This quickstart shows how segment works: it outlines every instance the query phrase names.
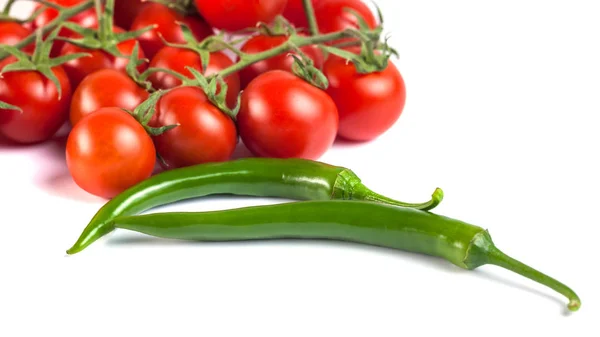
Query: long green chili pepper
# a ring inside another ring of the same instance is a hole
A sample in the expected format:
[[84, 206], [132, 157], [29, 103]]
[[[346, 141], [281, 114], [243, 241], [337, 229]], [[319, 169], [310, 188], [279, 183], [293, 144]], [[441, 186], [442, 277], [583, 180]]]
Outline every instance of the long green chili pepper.
[[249, 207], [222, 211], [191, 213], [161, 213], [137, 216], [119, 217], [113, 220], [116, 227], [135, 231], [158, 237], [188, 240], [213, 241], [228, 241], [288, 238], [341, 240], [397, 249], [441, 257], [464, 269], [472, 270], [485, 264], [493, 264], [507, 269], [547, 286], [569, 298], [568, 308], [575, 312], [581, 305], [580, 299], [570, 288], [556, 280], [508, 256], [495, 247], [488, 232], [482, 228], [449, 218], [413, 209], [370, 203], [351, 201], [307, 201], [274, 205]]
[[71, 254], [77, 253], [96, 240], [114, 229], [110, 220], [117, 216], [137, 214], [151, 208], [180, 200], [215, 194], [228, 194], [286, 198], [298, 200], [329, 200], [333, 199], [348, 200], [353, 199], [426, 210], [430, 210], [437, 206], [444, 197], [441, 189], [436, 189], [430, 201], [420, 204], [411, 204], [397, 201], [375, 193], [362, 184], [360, 179], [349, 169], [309, 160], [291, 159], [250, 158], [226, 162], [200, 165], [168, 171], [157, 175], [125, 191], [104, 205], [96, 214], [74, 245], [66, 253]]

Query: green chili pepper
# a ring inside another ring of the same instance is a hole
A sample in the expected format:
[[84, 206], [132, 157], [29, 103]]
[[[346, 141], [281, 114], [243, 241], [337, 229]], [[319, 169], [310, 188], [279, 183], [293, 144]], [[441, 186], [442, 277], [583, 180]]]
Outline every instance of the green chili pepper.
[[104, 205], [93, 218], [72, 248], [66, 252], [72, 254], [79, 252], [96, 240], [115, 229], [109, 221], [117, 216], [137, 214], [154, 207], [181, 200], [215, 194], [228, 194], [286, 198], [300, 200], [328, 200], [335, 199], [348, 200], [353, 199], [426, 210], [430, 210], [437, 206], [443, 198], [442, 189], [436, 189], [430, 201], [420, 204], [411, 204], [397, 201], [375, 193], [362, 184], [360, 179], [349, 169], [309, 160], [293, 159], [250, 158], [221, 163], [205, 164], [168, 171], [157, 175], [125, 191]]
[[464, 269], [472, 270], [485, 264], [494, 264], [517, 273], [549, 287], [569, 298], [568, 308], [575, 312], [581, 305], [580, 299], [570, 288], [556, 280], [506, 255], [496, 248], [488, 232], [482, 228], [449, 218], [413, 209], [370, 203], [351, 201], [306, 201], [274, 205], [249, 207], [222, 211], [191, 213], [163, 213], [115, 218], [113, 223], [115, 227], [131, 230], [158, 237], [187, 240], [214, 241], [226, 241], [289, 238], [312, 239], [328, 239], [355, 242], [397, 249], [441, 257]]

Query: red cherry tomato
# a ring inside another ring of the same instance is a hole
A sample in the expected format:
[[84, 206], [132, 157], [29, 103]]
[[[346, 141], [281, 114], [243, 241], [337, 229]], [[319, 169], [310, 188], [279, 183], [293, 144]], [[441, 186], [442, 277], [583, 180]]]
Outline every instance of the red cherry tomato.
[[131, 26], [134, 20], [141, 10], [147, 5], [153, 3], [146, 0], [115, 0], [114, 9], [114, 23], [118, 26], [128, 30]]
[[[20, 71], [4, 73], [0, 81], [0, 101], [19, 107], [22, 111], [0, 109], [0, 133], [9, 139], [19, 143], [36, 143], [50, 139], [67, 120], [69, 105], [71, 98], [71, 85], [62, 67], [58, 66], [51, 69], [61, 85], [62, 97], [59, 96], [56, 86], [39, 72], [33, 71]], [[0, 63], [0, 69], [16, 60], [10, 57]]]
[[[308, 24], [305, 13], [303, 5], [303, 0], [288, 0], [287, 5], [282, 15], [289, 21], [297, 28], [307, 28]], [[321, 0], [312, 0], [313, 8], [314, 9]]]
[[[64, 44], [59, 54], [63, 56], [75, 53], [87, 53], [92, 55], [89, 57], [83, 57], [64, 63], [63, 66], [69, 77], [73, 86], [77, 87], [82, 80], [88, 75], [99, 70], [108, 68], [118, 70], [125, 73], [129, 61], [128, 56], [130, 56], [135, 46], [136, 40], [128, 40], [118, 43], [117, 48], [125, 57], [116, 57], [101, 49], [93, 50], [82, 48], [69, 43]], [[115, 26], [112, 30], [116, 33], [121, 33], [125, 30]], [[147, 64], [138, 65], [138, 70], [141, 72], [147, 68]], [[138, 58], [144, 58], [145, 55], [141, 48], [138, 52]], [[77, 37], [73, 32], [71, 37]]]
[[338, 134], [342, 137], [350, 140], [363, 141], [374, 139], [390, 128], [399, 118], [404, 108], [406, 96], [405, 84], [401, 75], [394, 64], [390, 61], [388, 67], [381, 72], [366, 74], [357, 73], [355, 66], [344, 59], [333, 55], [326, 62], [323, 70], [329, 81], [327, 92], [337, 105], [339, 116], [339, 129]]
[[[240, 71], [241, 86], [244, 88], [255, 78], [261, 74], [271, 70], [283, 70], [291, 72], [294, 59], [287, 52], [279, 55], [256, 63]], [[241, 50], [246, 53], [251, 54], [259, 53], [276, 47], [284, 43], [288, 40], [288, 36], [276, 36], [256, 35], [248, 40]], [[313, 60], [317, 68], [322, 67], [324, 59], [322, 52], [316, 45], [300, 48], [305, 54]]]
[[[98, 20], [94, 7], [87, 10], [76, 15], [67, 21], [73, 22], [86, 28], [92, 28], [98, 26]], [[32, 21], [31, 26], [31, 30], [35, 30], [44, 26], [54, 20], [58, 15], [58, 10], [51, 8], [45, 10]], [[72, 7], [86, 1], [84, 0], [48, 0], [51, 2], [66, 7]], [[59, 40], [55, 40], [51, 52], [51, 56], [57, 56], [65, 43]], [[69, 37], [70, 31], [64, 27], [58, 34], [61, 37]], [[43, 4], [38, 3], [35, 7], [35, 10], [39, 9]]]
[[210, 25], [216, 28], [231, 31], [242, 30], [240, 29], [255, 27], [258, 22], [270, 23], [278, 15], [282, 14], [288, 0], [236, 0], [216, 1], [194, 0], [197, 9]]
[[213, 34], [212, 28], [205, 23], [201, 18], [193, 16], [185, 16], [172, 9], [170, 9], [163, 5], [156, 3], [150, 3], [142, 9], [136, 17], [131, 27], [131, 30], [137, 30], [152, 25], [159, 25], [156, 29], [149, 31], [138, 37], [142, 48], [146, 54], [150, 59], [154, 57], [159, 50], [165, 45], [160, 37], [160, 34], [167, 41], [173, 43], [186, 43], [181, 29], [177, 22], [181, 22], [187, 25], [191, 30], [197, 40], [200, 41]]
[[237, 142], [237, 134], [235, 125], [231, 118], [226, 115], [208, 101], [203, 91], [197, 87], [179, 87], [165, 94], [158, 103], [155, 117], [152, 121], [151, 126], [162, 126], [178, 124], [180, 125], [154, 138], [157, 151], [166, 163], [168, 168], [182, 167], [211, 162], [219, 162], [228, 160], [235, 149]]
[[84, 119], [73, 128], [67, 140], [66, 159], [68, 168], [75, 182], [83, 189], [92, 194], [105, 198], [111, 198], [151, 176], [155, 165], [156, 157], [155, 149], [151, 139], [141, 125], [129, 114], [118, 108], [102, 108]]
[[[192, 75], [186, 67], [190, 67], [202, 72], [202, 64], [200, 56], [194, 51], [184, 49], [169, 47], [168, 46], [161, 49], [153, 59], [150, 64], [150, 68], [163, 68], [172, 70], [188, 77], [192, 79]], [[221, 52], [211, 53], [208, 65], [204, 75], [209, 76], [215, 74], [224, 69], [234, 64], [228, 56]], [[169, 89], [180, 85], [181, 81], [175, 77], [164, 72], [157, 72], [150, 75], [149, 79], [155, 89]], [[227, 99], [228, 106], [232, 108], [237, 104], [237, 99], [240, 89], [240, 82], [238, 73], [227, 76], [224, 80], [228, 86]]]
[[351, 9], [360, 14], [367, 23], [370, 28], [375, 28], [377, 25], [377, 21], [366, 4], [359, 0], [321, 0], [315, 8], [315, 12], [320, 32], [323, 33], [329, 33], [339, 31], [350, 28], [358, 28], [358, 20], [354, 14], [345, 10], [346, 8]]
[[93, 73], [86, 77], [80, 84], [74, 92], [70, 108], [70, 118], [71, 124], [75, 126], [83, 118], [101, 108], [108, 107], [116, 107], [131, 110], [135, 109], [138, 105], [148, 97], [148, 93], [125, 74], [119, 71], [112, 69], [105, 69]]
[[[24, 39], [31, 34], [31, 31], [23, 26], [15, 22], [0, 22], [0, 44], [14, 45]], [[28, 52], [32, 52], [34, 45], [32, 44], [24, 48], [24, 51]]]
[[325, 92], [288, 72], [278, 70], [274, 70], [261, 75], [251, 82], [243, 93], [241, 109], [237, 117], [240, 135], [244, 143], [253, 154], [264, 157], [317, 159], [327, 151], [335, 140], [338, 126], [338, 113], [334, 102]]

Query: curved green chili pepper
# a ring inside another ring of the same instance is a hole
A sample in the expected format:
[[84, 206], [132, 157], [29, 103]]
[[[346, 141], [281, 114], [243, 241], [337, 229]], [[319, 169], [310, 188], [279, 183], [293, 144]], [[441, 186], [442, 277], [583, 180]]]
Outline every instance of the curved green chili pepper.
[[517, 273], [549, 287], [569, 298], [568, 308], [575, 312], [581, 305], [580, 299], [570, 288], [556, 280], [506, 255], [495, 247], [488, 232], [482, 228], [449, 218], [413, 209], [370, 203], [350, 201], [307, 201], [274, 205], [249, 207], [222, 211], [191, 213], [164, 213], [114, 218], [114, 226], [139, 232], [158, 237], [187, 240], [224, 241], [288, 238], [315, 239], [328, 239], [355, 242], [403, 250], [441, 257], [464, 269], [472, 270], [485, 264], [494, 264]]
[[400, 202], [375, 193], [362, 184], [360, 179], [349, 169], [309, 160], [293, 159], [248, 158], [221, 163], [205, 164], [168, 171], [157, 175], [125, 191], [104, 205], [93, 218], [72, 248], [67, 251], [68, 255], [77, 253], [99, 238], [113, 230], [110, 220], [117, 216], [137, 214], [154, 207], [186, 199], [215, 194], [228, 194], [286, 198], [300, 200], [327, 200], [336, 199], [345, 200], [354, 199], [426, 210], [430, 210], [437, 206], [443, 198], [442, 189], [436, 189], [430, 201], [420, 204], [412, 204]]

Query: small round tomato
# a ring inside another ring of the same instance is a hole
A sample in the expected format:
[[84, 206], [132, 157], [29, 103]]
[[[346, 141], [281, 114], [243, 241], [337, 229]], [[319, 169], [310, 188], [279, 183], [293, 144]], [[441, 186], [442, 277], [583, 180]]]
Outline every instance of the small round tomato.
[[[0, 22], [0, 44], [11, 45], [11, 46], [16, 44], [31, 34], [30, 30], [15, 22]], [[33, 52], [33, 44], [26, 47], [25, 50], [29, 52]]]
[[339, 56], [331, 56], [325, 64], [323, 71], [329, 81], [327, 92], [335, 102], [339, 113], [339, 129], [338, 134], [342, 137], [350, 140], [363, 141], [374, 139], [389, 129], [399, 118], [404, 108], [406, 96], [405, 84], [401, 75], [391, 60], [385, 70], [368, 74], [357, 73], [355, 66]]
[[160, 36], [162, 36], [167, 42], [176, 43], [184, 43], [186, 42], [181, 29], [177, 22], [181, 22], [188, 26], [198, 41], [200, 41], [213, 34], [212, 28], [205, 23], [201, 18], [194, 16], [185, 16], [172, 9], [170, 9], [163, 5], [158, 3], [150, 3], [139, 12], [131, 26], [131, 30], [137, 30], [152, 25], [158, 25], [155, 29], [148, 31], [137, 38], [140, 42], [141, 47], [149, 58], [153, 58], [156, 54], [165, 45]]
[[[283, 70], [291, 72], [294, 58], [286, 52], [277, 56], [264, 60], [258, 62], [240, 71], [240, 79], [242, 88], [244, 88], [255, 78], [261, 74], [271, 70]], [[240, 50], [249, 54], [256, 54], [276, 47], [286, 42], [290, 38], [287, 36], [278, 36], [256, 35], [248, 40]], [[313, 60], [317, 68], [321, 68], [323, 64], [324, 58], [320, 49], [315, 45], [300, 48], [300, 50]]]
[[118, 26], [128, 30], [133, 22], [135, 18], [143, 8], [147, 5], [153, 3], [146, 0], [115, 0], [114, 9], [114, 23]]
[[[307, 28], [308, 24], [305, 13], [303, 5], [303, 0], [288, 0], [287, 5], [282, 15], [289, 21], [297, 28]], [[318, 4], [321, 0], [311, 0], [314, 9]]]
[[286, 6], [287, 0], [238, 0], [216, 1], [194, 0], [196, 7], [202, 16], [212, 27], [229, 31], [233, 31], [255, 27], [258, 22], [270, 23], [278, 15], [282, 14]]
[[[68, 116], [69, 103], [71, 99], [71, 86], [66, 74], [60, 65], [51, 69], [60, 83], [62, 94], [60, 98], [56, 87], [53, 82], [37, 71], [18, 71], [5, 73], [0, 80], [0, 101], [19, 107], [22, 111], [0, 109], [0, 133], [9, 139], [19, 143], [36, 143], [50, 139], [66, 121]], [[0, 63], [0, 69], [16, 60], [10, 57]]]
[[71, 103], [70, 110], [70, 120], [72, 125], [76, 125], [83, 118], [101, 108], [108, 107], [116, 107], [129, 110], [133, 110], [148, 97], [148, 93], [144, 89], [140, 87], [127, 75], [119, 71], [112, 69], [105, 69], [93, 73], [86, 77], [75, 90]]
[[237, 142], [237, 133], [235, 125], [231, 118], [226, 115], [211, 103], [201, 89], [197, 87], [179, 87], [165, 94], [158, 102], [155, 116], [152, 120], [151, 125], [156, 127], [179, 124], [178, 126], [154, 138], [157, 151], [165, 162], [168, 169], [182, 167], [211, 162], [220, 162], [228, 160], [235, 149]]
[[[98, 19], [94, 8], [91, 8], [78, 14], [68, 20], [86, 28], [95, 28], [98, 24]], [[35, 30], [44, 26], [56, 18], [59, 14], [57, 10], [52, 8], [47, 8], [31, 22], [31, 30]], [[72, 7], [80, 4], [86, 0], [50, 0], [50, 2], [66, 7]], [[52, 57], [59, 55], [63, 45], [65, 44], [64, 41], [54, 40], [51, 55]], [[57, 36], [64, 37], [69, 37], [70, 32], [67, 28], [62, 28]], [[43, 6], [41, 3], [37, 3], [34, 10], [37, 10]]]
[[327, 151], [334, 142], [338, 126], [338, 113], [334, 102], [324, 91], [310, 84], [291, 73], [279, 70], [275, 70], [263, 74], [252, 81], [243, 93], [241, 108], [237, 118], [240, 135], [244, 143], [253, 154], [264, 157], [317, 159]]
[[109, 199], [151, 176], [155, 165], [156, 157], [155, 149], [151, 139], [142, 125], [126, 112], [118, 108], [102, 108], [79, 122], [72, 130], [67, 140], [66, 159], [68, 168], [76, 184], [91, 194]]
[[359, 0], [321, 0], [315, 8], [315, 12], [320, 32], [323, 33], [329, 33], [339, 31], [350, 28], [359, 28], [357, 17], [352, 13], [345, 10], [347, 9], [352, 9], [362, 16], [370, 28], [374, 29], [377, 25], [377, 21], [368, 7], [365, 3]]
[[[190, 78], [194, 77], [186, 67], [190, 67], [202, 73], [202, 64], [200, 56], [195, 52], [190, 50], [170, 47], [167, 46], [161, 49], [152, 60], [150, 64], [150, 68], [160, 68], [169, 69], [184, 75]], [[228, 67], [234, 64], [228, 56], [221, 52], [215, 52], [210, 54], [209, 62], [204, 76], [209, 76], [215, 74]], [[148, 78], [155, 89], [170, 89], [180, 85], [182, 81], [171, 75], [164, 72], [157, 72], [152, 74]], [[234, 73], [224, 78], [228, 87], [227, 98], [227, 105], [232, 108], [237, 104], [237, 99], [240, 89], [240, 82], [238, 74]]]
[[[108, 68], [126, 72], [126, 68], [129, 62], [128, 56], [131, 55], [135, 46], [136, 40], [127, 40], [118, 44], [117, 48], [124, 57], [117, 57], [101, 49], [92, 50], [84, 48], [68, 43], [64, 44], [60, 52], [60, 56], [64, 56], [75, 53], [87, 53], [91, 55], [90, 57], [83, 57], [72, 60], [63, 64], [63, 67], [68, 75], [73, 87], [77, 87], [82, 80], [88, 75], [99, 70]], [[115, 26], [112, 30], [116, 33], [121, 33], [125, 30]], [[137, 67], [140, 72], [148, 68], [145, 63]], [[140, 49], [138, 52], [138, 58], [145, 58], [144, 52]]]

